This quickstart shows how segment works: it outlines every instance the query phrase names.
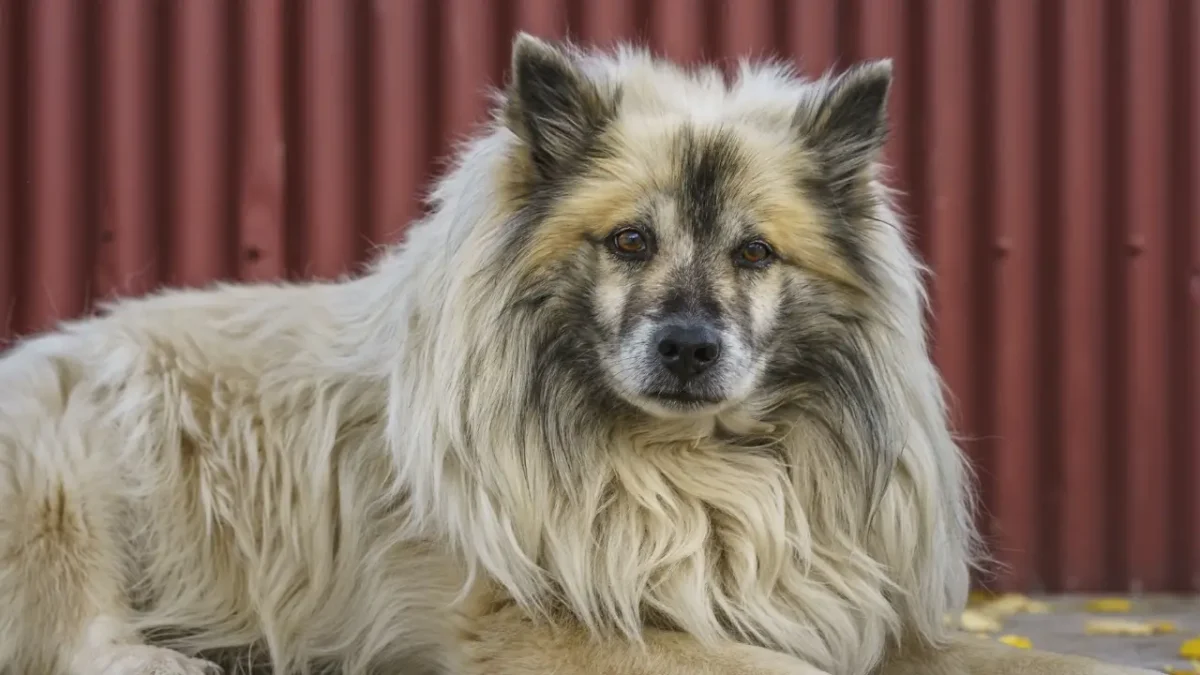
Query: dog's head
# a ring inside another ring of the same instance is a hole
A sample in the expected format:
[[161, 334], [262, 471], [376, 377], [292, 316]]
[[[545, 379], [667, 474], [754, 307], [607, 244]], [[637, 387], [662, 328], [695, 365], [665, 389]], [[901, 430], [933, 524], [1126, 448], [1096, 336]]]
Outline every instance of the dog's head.
[[752, 399], [778, 399], [843, 361], [841, 329], [856, 320], [874, 277], [866, 233], [881, 195], [873, 177], [874, 165], [886, 135], [886, 101], [892, 76], [890, 62], [873, 62], [813, 83], [786, 78], [780, 70], [746, 70], [731, 84], [714, 71], [691, 73], [635, 55], [619, 56], [604, 70], [569, 48], [520, 35], [514, 45], [512, 79], [504, 98], [503, 123], [521, 140], [505, 168], [506, 198], [518, 215], [517, 233], [510, 241], [527, 297], [544, 309], [536, 315], [553, 354], [583, 386], [602, 389], [657, 417], [710, 414]]

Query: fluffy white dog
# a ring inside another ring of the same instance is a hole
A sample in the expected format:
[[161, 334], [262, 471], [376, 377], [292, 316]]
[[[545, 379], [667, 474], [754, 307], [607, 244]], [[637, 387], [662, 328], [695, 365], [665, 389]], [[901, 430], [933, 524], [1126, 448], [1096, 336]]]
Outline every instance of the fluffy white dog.
[[921, 273], [876, 173], [892, 70], [887, 62], [865, 63], [839, 76], [808, 82], [775, 65], [746, 65], [732, 83], [710, 68], [688, 72], [634, 49], [595, 54], [522, 36], [514, 44], [513, 75], [492, 123], [467, 145], [432, 196], [432, 212], [364, 275], [335, 283], [230, 285], [129, 300], [20, 344], [0, 361], [0, 670], [7, 675], [194, 675], [211, 661], [268, 660], [276, 672], [544, 674], [951, 674], [1100, 675], [1125, 669], [947, 635], [942, 615], [963, 604], [974, 547], [968, 472], [948, 432], [939, 381], [924, 339]]

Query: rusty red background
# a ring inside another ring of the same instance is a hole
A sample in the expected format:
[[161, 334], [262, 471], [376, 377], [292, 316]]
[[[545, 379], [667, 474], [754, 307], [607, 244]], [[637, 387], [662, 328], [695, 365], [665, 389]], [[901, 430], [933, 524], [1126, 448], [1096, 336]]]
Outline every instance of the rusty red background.
[[867, 57], [893, 57], [897, 70], [890, 155], [920, 249], [934, 270], [936, 357], [955, 398], [957, 427], [978, 468], [987, 510], [983, 524], [1003, 569], [996, 585], [1021, 590], [1200, 590], [1200, 3], [1192, 0], [663, 0], [659, 1], [323, 0], [0, 0], [0, 343], [87, 311], [96, 299], [178, 284], [338, 275], [368, 256], [372, 245], [399, 238], [451, 144], [485, 114], [486, 88], [501, 83], [515, 29], [597, 43], [636, 38], [681, 61], [772, 53], [795, 59], [811, 74]]

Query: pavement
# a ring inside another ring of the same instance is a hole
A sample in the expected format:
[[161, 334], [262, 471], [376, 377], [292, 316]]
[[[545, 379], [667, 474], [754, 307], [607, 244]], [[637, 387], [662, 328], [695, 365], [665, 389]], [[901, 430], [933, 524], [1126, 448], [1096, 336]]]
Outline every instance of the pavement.
[[[975, 596], [968, 611], [972, 616], [959, 618], [960, 626], [991, 639], [1000, 639], [1015, 645], [1027, 644], [1039, 650], [1088, 656], [1115, 663], [1164, 671], [1169, 667], [1177, 669], [1169, 672], [1200, 672], [1200, 652], [1195, 662], [1181, 655], [1181, 648], [1186, 641], [1200, 637], [1200, 596], [1040, 596], [1032, 598], [1016, 595], [990, 597]], [[1105, 629], [1125, 634], [1088, 634], [1093, 631]], [[995, 625], [985, 626], [989, 618]]]

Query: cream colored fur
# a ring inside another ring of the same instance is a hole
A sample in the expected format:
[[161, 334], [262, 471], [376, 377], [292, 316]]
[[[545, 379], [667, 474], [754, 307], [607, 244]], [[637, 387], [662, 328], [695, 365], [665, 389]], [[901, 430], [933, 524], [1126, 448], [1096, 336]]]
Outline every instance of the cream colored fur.
[[[973, 542], [968, 471], [948, 431], [940, 384], [925, 347], [920, 267], [896, 228], [880, 229], [870, 247], [890, 270], [883, 291], [890, 309], [872, 332], [873, 364], [898, 419], [885, 483], [866, 485], [815, 423], [768, 430], [786, 460], [724, 451], [714, 427], [763, 433], [752, 406], [714, 419], [648, 423], [610, 433], [564, 438], [578, 464], [563, 472], [529, 427], [543, 411], [523, 409], [532, 353], [524, 328], [505, 319], [516, 281], [498, 248], [507, 214], [497, 181], [516, 138], [498, 122], [469, 142], [432, 197], [433, 212], [362, 276], [333, 283], [219, 286], [203, 290], [174, 290], [113, 304], [103, 316], [75, 321], [18, 345], [0, 360], [0, 672], [10, 675], [197, 673], [201, 665], [164, 650], [256, 649], [270, 656], [281, 674], [329, 665], [348, 675], [411, 672], [426, 666], [467, 673], [769, 673], [861, 675], [881, 666], [890, 673], [1118, 673], [1094, 662], [1000, 651], [949, 640], [941, 617], [964, 601]], [[629, 51], [585, 56], [596, 81], [623, 83], [631, 105], [666, 115], [720, 121], [791, 111], [817, 88], [773, 67], [747, 68], [734, 90]], [[875, 506], [869, 523], [858, 518], [868, 501]]]

